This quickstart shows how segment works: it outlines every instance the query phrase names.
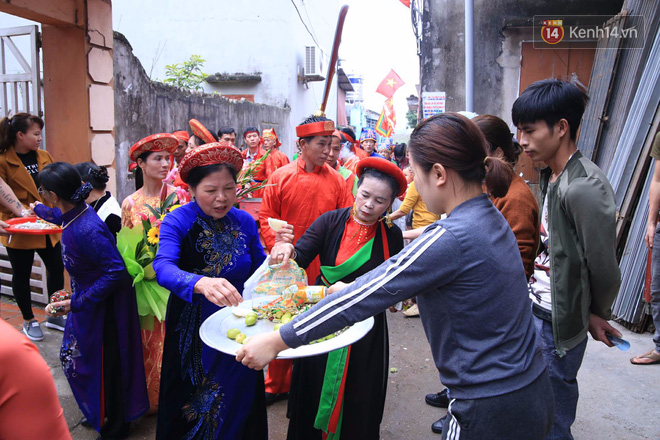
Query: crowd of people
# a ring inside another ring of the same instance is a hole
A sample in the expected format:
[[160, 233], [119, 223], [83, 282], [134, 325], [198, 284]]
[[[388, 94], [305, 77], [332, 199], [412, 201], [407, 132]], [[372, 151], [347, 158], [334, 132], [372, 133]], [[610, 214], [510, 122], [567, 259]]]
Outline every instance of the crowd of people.
[[[242, 151], [236, 147], [236, 130], [223, 126], [215, 133], [193, 118], [187, 130], [153, 134], [135, 143], [129, 151], [137, 189], [120, 204], [107, 189], [108, 171], [88, 161], [74, 165], [55, 161], [40, 145], [43, 120], [25, 113], [0, 120], [0, 220], [33, 214], [61, 226], [62, 234], [2, 236], [12, 267], [12, 288], [24, 320], [23, 333], [34, 342], [44, 337], [31, 309], [29, 278], [35, 250], [47, 268], [49, 295], [63, 290], [65, 268], [71, 279], [71, 296], [47, 304], [48, 323], [64, 331], [59, 360], [87, 425], [106, 439], [127, 438], [131, 422], [148, 413], [157, 414], [157, 439], [267, 439], [267, 405], [288, 398], [288, 439], [379, 439], [386, 398], [389, 367], [387, 311], [397, 312], [399, 302], [410, 301], [406, 316], [420, 316], [444, 389], [426, 395], [427, 404], [449, 409], [430, 429], [448, 439], [570, 439], [578, 401], [577, 375], [585, 352], [587, 334], [609, 346], [620, 333], [607, 322], [621, 281], [615, 251], [616, 208], [613, 192], [603, 173], [577, 150], [575, 141], [587, 98], [575, 85], [555, 79], [533, 83], [514, 103], [511, 117], [518, 130], [517, 141], [504, 120], [493, 115], [440, 114], [419, 122], [407, 144], [377, 146], [377, 137], [371, 128], [357, 134], [322, 116], [311, 116], [296, 127], [297, 154], [290, 162], [274, 129], [245, 128]], [[328, 287], [328, 297], [277, 331], [251, 337], [233, 358], [204, 344], [199, 326], [217, 310], [241, 303], [244, 284], [269, 255], [271, 265], [293, 261], [306, 270], [308, 284]], [[70, 438], [43, 361], [2, 322], [3, 339], [14, 341], [0, 350], [0, 359], [10, 359], [6, 347], [23, 354], [11, 359], [16, 381], [28, 381], [25, 371], [36, 371], [52, 413], [41, 418], [49, 438]], [[327, 354], [293, 360], [276, 359], [278, 352], [311, 342], [371, 316], [375, 324], [359, 342]], [[522, 151], [547, 166], [542, 175], [542, 203], [538, 203], [526, 182], [512, 171]], [[0, 400], [0, 437], [11, 436], [21, 422], [19, 398], [9, 407]], [[239, 197], [262, 198], [258, 219], [238, 208]], [[660, 198], [654, 185], [647, 243], [652, 246]], [[660, 334], [655, 336], [656, 350], [630, 360], [636, 364], [660, 363]], [[287, 224], [275, 232], [267, 219], [283, 219]], [[391, 222], [407, 216], [405, 229]], [[0, 387], [0, 396], [18, 391]], [[39, 433], [39, 422], [29, 427]]]

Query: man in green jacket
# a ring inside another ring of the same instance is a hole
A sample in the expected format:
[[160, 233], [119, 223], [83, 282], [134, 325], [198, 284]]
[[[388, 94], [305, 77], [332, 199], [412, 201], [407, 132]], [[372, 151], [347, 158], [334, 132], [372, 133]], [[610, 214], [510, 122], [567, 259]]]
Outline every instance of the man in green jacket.
[[533, 161], [543, 161], [549, 166], [542, 171], [541, 186], [543, 196], [540, 253], [535, 262], [535, 270], [530, 280], [530, 294], [537, 332], [540, 338], [552, 385], [555, 402], [555, 421], [547, 439], [572, 439], [570, 428], [575, 419], [578, 396], [577, 373], [582, 363], [587, 341], [587, 330], [597, 340], [612, 346], [606, 335], [621, 336], [608, 322], [611, 316], [611, 307], [620, 287], [620, 272], [615, 253], [616, 206], [613, 191], [606, 177], [598, 167], [578, 151], [575, 140], [588, 97], [574, 85], [554, 78], [532, 83], [513, 104], [512, 119], [518, 129], [520, 145]]

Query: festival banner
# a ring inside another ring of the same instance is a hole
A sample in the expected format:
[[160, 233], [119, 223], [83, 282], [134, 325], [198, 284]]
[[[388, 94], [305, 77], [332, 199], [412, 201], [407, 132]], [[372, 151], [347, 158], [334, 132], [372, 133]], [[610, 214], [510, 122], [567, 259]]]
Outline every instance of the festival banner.
[[384, 107], [376, 123], [375, 128], [376, 133], [384, 137], [389, 138], [392, 134], [393, 130], [393, 126], [391, 125], [389, 120], [386, 115], [385, 107]]

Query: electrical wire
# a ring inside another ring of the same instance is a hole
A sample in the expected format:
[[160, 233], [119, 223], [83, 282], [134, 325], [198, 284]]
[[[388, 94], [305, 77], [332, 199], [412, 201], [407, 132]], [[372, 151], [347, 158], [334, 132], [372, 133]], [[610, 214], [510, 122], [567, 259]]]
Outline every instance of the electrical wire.
[[316, 32], [313, 26], [313, 23], [311, 17], [310, 17], [304, 0], [300, 0], [301, 2], [302, 7], [305, 13], [311, 32], [314, 36], [314, 37], [318, 38], [316, 34]]
[[299, 10], [294, 0], [290, 0], [293, 5], [299, 17], [301, 22], [317, 46], [326, 57], [327, 55], [320, 45], [316, 39], [316, 38], [307, 25], [303, 19]]

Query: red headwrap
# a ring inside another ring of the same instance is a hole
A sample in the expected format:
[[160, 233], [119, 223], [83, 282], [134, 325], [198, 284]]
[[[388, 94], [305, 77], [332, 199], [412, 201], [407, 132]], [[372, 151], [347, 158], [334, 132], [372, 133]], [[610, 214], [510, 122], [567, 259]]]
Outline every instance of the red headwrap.
[[399, 186], [399, 193], [395, 196], [399, 197], [405, 193], [407, 189], [407, 181], [401, 169], [393, 163], [385, 159], [378, 157], [370, 157], [360, 160], [356, 169], [356, 174], [359, 178], [365, 170], [371, 168], [382, 172], [395, 178]]
[[185, 142], [188, 142], [190, 137], [188, 132], [184, 131], [176, 131], [172, 133], [176, 138]]
[[173, 135], [169, 133], [161, 133], [148, 136], [135, 143], [130, 149], [129, 154], [130, 159], [136, 163], [138, 156], [148, 151], [157, 152], [166, 151], [171, 154], [175, 151], [178, 146], [178, 139]]
[[276, 141], [275, 148], [281, 147], [281, 143], [276, 133], [274, 128], [270, 128], [272, 129], [264, 129], [263, 132], [263, 136], [262, 134], [263, 139], [270, 139]]
[[243, 159], [240, 151], [226, 142], [213, 142], [194, 149], [188, 152], [180, 162], [179, 170], [179, 174], [182, 181], [187, 183], [189, 171], [197, 167], [222, 163], [231, 164], [238, 173], [243, 165]]
[[215, 142], [215, 139], [208, 129], [196, 119], [192, 119], [188, 122], [194, 135], [198, 137], [206, 144]]
[[315, 122], [307, 124], [296, 126], [296, 134], [299, 138], [315, 136], [332, 136], [335, 129], [334, 121], [326, 121]]

